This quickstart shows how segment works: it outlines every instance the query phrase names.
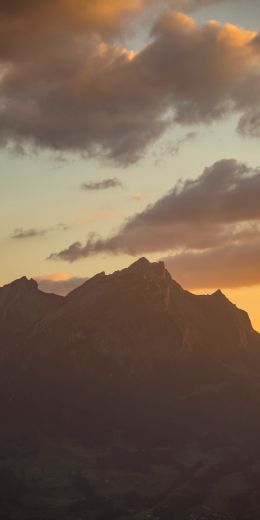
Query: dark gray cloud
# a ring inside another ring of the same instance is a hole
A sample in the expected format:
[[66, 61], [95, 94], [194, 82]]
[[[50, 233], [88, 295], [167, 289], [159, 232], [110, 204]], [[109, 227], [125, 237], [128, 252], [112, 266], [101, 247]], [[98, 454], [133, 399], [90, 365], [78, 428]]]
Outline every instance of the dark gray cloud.
[[81, 189], [85, 191], [94, 191], [105, 190], [113, 188], [121, 187], [122, 189], [122, 183], [116, 178], [109, 178], [111, 179], [106, 179], [102, 181], [95, 182], [93, 181], [86, 183], [81, 184]]
[[[183, 14], [171, 11], [158, 19], [150, 36], [150, 42], [139, 52], [134, 53], [113, 42], [108, 36], [122, 32], [126, 20], [153, 1], [128, 1], [124, 2], [99, 0], [95, 2], [88, 0], [49, 0], [42, 2], [0, 3], [0, 145], [5, 146], [13, 142], [18, 147], [30, 145], [54, 150], [61, 153], [75, 151], [88, 155], [110, 158], [117, 164], [126, 165], [139, 159], [148, 147], [173, 125], [208, 123], [234, 112], [240, 114], [239, 130], [252, 134], [248, 129], [255, 109], [260, 104], [260, 76], [259, 72], [260, 56], [259, 35], [227, 24], [223, 27], [215, 22], [210, 22], [200, 27], [194, 21]], [[204, 1], [175, 2], [168, 3], [188, 10], [209, 3]]]

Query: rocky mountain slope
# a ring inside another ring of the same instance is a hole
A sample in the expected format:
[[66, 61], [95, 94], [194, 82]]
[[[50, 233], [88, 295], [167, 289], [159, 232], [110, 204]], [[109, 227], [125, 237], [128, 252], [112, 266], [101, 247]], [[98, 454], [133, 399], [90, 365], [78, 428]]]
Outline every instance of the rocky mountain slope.
[[126, 351], [134, 356], [145, 354], [159, 356], [175, 355], [183, 358], [202, 353], [214, 357], [225, 358], [228, 352], [233, 351], [237, 354], [250, 349], [260, 336], [253, 331], [248, 315], [233, 305], [219, 290], [211, 295], [196, 296], [184, 290], [172, 279], [162, 262], [151, 263], [143, 257], [128, 268], [107, 276], [103, 273], [98, 274], [64, 298], [44, 293], [38, 290], [36, 281], [23, 278], [0, 289], [0, 334], [6, 343], [28, 341], [30, 337], [37, 338], [38, 352], [47, 337], [51, 337], [51, 350], [55, 349], [55, 345], [61, 345], [65, 350], [75, 345], [84, 343], [86, 350], [94, 343], [96, 350], [113, 352], [119, 355]]
[[172, 279], [162, 262], [152, 263], [142, 258], [127, 268], [110, 275], [101, 272], [64, 298], [40, 292], [35, 281], [22, 278], [0, 289], [0, 405], [2, 421], [0, 435], [0, 518], [11, 520], [39, 519], [138, 520], [195, 520], [209, 519], [254, 520], [259, 518], [260, 510], [259, 476], [260, 454], [258, 447], [260, 430], [260, 335], [253, 330], [248, 315], [233, 305], [219, 290], [211, 295], [196, 296], [186, 291]]
[[32, 327], [44, 317], [48, 313], [55, 310], [57, 306], [61, 303], [62, 298], [56, 295], [50, 295], [42, 292], [38, 289], [37, 282], [30, 280], [24, 277], [0, 288], [0, 333], [2, 348], [6, 344], [10, 345], [19, 343], [22, 338], [29, 334]]
[[[139, 424], [143, 429], [156, 412], [162, 422], [167, 422], [167, 428], [173, 429], [170, 409], [183, 410], [185, 418], [193, 404], [209, 417], [212, 406], [208, 406], [208, 399], [225, 395], [228, 391], [239, 392], [250, 375], [256, 383], [260, 374], [260, 335], [253, 330], [247, 314], [236, 307], [219, 291], [211, 295], [197, 296], [185, 291], [170, 276], [162, 262], [152, 263], [143, 257], [128, 268], [107, 276], [101, 272], [64, 298], [45, 294], [38, 290], [36, 282], [24, 278], [0, 289], [1, 318], [0, 333], [2, 340], [2, 372], [4, 366], [4, 401], [9, 403], [7, 409], [15, 418], [17, 409], [22, 410], [27, 423], [29, 413], [32, 421], [39, 415], [44, 422], [54, 424], [59, 421], [85, 429], [87, 416], [92, 417], [92, 425], [102, 427], [100, 412], [108, 417], [109, 428]], [[232, 415], [235, 410], [231, 402]]]

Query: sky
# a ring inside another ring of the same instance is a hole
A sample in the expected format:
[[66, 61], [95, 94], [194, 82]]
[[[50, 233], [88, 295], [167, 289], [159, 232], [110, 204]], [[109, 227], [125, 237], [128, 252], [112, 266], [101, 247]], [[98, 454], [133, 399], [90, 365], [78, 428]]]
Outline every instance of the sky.
[[164, 260], [173, 277], [186, 288], [197, 293], [211, 293], [220, 287], [234, 303], [248, 311], [255, 328], [260, 331], [260, 160], [259, 151], [260, 129], [260, 5], [259, 0], [73, 0], [0, 0], [0, 247], [1, 257], [0, 286], [24, 275], [37, 279], [42, 290], [65, 293], [100, 271], [110, 272], [125, 267], [142, 255], [153, 261]]

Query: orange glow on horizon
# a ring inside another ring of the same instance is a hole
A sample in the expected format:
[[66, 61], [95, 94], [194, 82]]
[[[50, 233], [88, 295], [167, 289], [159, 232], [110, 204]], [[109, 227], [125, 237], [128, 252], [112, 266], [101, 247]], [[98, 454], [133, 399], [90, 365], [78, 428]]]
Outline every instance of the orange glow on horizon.
[[62, 272], [60, 273], [48, 274], [40, 276], [37, 276], [37, 280], [42, 281], [51, 281], [55, 282], [66, 281], [71, 279], [71, 276], [67, 273]]

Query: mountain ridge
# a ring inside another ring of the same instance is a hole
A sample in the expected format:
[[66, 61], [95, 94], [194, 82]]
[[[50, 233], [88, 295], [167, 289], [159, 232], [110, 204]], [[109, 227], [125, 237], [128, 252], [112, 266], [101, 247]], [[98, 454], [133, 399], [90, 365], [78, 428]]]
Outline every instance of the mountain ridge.
[[[156, 370], [156, 363], [165, 367], [165, 363], [169, 364], [168, 369], [174, 372], [176, 364], [186, 362], [195, 364], [225, 364], [231, 371], [241, 363], [252, 365], [260, 353], [260, 335], [254, 331], [247, 313], [239, 309], [226, 298], [220, 290], [210, 295], [195, 295], [183, 289], [169, 274], [163, 262], [150, 262], [145, 258], [141, 258], [126, 268], [108, 275], [102, 272], [91, 278], [63, 298], [39, 291], [36, 281], [24, 277], [0, 289], [0, 310], [2, 304], [2, 315], [0, 319], [1, 357], [8, 360], [12, 374], [22, 366], [27, 368], [34, 378], [33, 371], [42, 371], [41, 363], [54, 366], [66, 385], [66, 378], [71, 378], [73, 365], [75, 374], [79, 370], [83, 379], [95, 370], [93, 363], [99, 366], [111, 365], [115, 374], [124, 367], [126, 380], [134, 374], [139, 381], [144, 373]], [[55, 387], [55, 370], [53, 369], [53, 383]], [[65, 371], [62, 375], [61, 363]], [[2, 371], [7, 369], [3, 364]], [[108, 378], [105, 372], [102, 377]]]
[[[153, 343], [165, 341], [175, 346], [175, 350], [187, 355], [192, 351], [201, 350], [205, 353], [220, 350], [219, 345], [225, 343], [226, 347], [234, 351], [243, 351], [259, 340], [260, 336], [253, 328], [248, 314], [229, 301], [221, 290], [205, 295], [196, 295], [184, 289], [171, 277], [163, 262], [150, 262], [143, 256], [128, 267], [108, 275], [103, 272], [97, 274], [63, 297], [41, 291], [35, 280], [23, 277], [0, 288], [0, 303], [2, 330], [6, 329], [4, 334], [0, 332], [8, 343], [8, 334], [15, 337], [15, 328], [20, 318], [19, 332], [23, 342], [28, 334], [34, 337], [40, 329], [42, 334], [37, 343], [42, 344], [44, 332], [49, 336], [50, 329], [55, 332], [59, 342], [64, 344], [68, 341], [63, 330], [68, 332], [68, 337], [80, 335], [90, 341], [89, 336], [100, 336], [102, 328], [104, 335], [103, 340], [109, 343], [109, 338], [116, 343], [118, 334], [124, 336], [129, 327], [135, 328], [139, 322], [139, 336], [143, 329], [143, 335], [139, 340]], [[98, 331], [93, 332], [94, 323]]]
[[9, 289], [20, 288], [27, 289], [25, 288], [38, 289], [39, 293], [51, 295], [61, 299], [67, 299], [78, 290], [82, 290], [89, 282], [93, 283], [94, 281], [117, 275], [119, 273], [123, 273], [131, 271], [134, 271], [145, 274], [152, 269], [159, 274], [164, 274], [169, 278], [182, 290], [189, 294], [199, 298], [220, 297], [230, 303], [239, 310], [247, 314], [250, 320], [249, 316], [246, 311], [239, 308], [228, 299], [220, 288], [209, 294], [195, 294], [187, 290], [182, 288], [180, 284], [172, 278], [172, 277], [165, 267], [165, 263], [163, 261], [155, 262], [151, 262], [145, 257], [141, 257], [130, 265], [129, 267], [118, 270], [110, 274], [106, 274], [105, 271], [97, 273], [77, 287], [68, 292], [65, 296], [54, 293], [56, 292], [50, 293], [40, 289], [39, 284], [35, 279], [23, 276], [8, 283], [0, 287], [0, 295], [2, 289]]

